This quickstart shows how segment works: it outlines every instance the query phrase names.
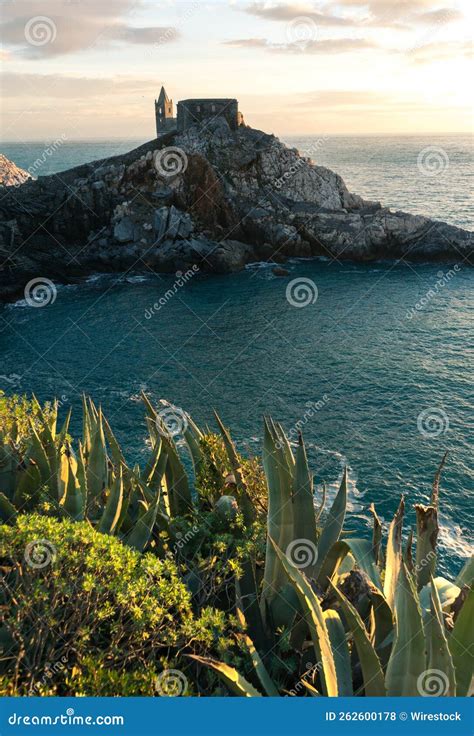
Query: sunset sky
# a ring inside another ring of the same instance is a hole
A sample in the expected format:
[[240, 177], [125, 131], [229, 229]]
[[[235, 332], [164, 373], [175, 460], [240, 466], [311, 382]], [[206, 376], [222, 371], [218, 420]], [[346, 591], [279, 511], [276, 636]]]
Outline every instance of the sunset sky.
[[2, 139], [11, 141], [106, 138], [149, 139], [154, 137], [154, 99], [163, 83], [174, 101], [189, 97], [237, 97], [247, 124], [278, 134], [384, 134], [470, 131], [472, 127], [472, 100], [471, 34], [474, 0], [343, 0], [334, 3], [232, 2], [194, 2], [143, 0], [2, 0], [2, 50]]

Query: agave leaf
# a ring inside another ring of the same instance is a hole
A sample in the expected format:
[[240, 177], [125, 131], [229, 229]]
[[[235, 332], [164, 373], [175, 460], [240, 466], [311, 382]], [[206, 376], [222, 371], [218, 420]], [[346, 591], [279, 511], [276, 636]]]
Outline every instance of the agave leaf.
[[245, 559], [242, 563], [242, 576], [235, 580], [237, 604], [245, 617], [249, 634], [256, 646], [264, 651], [269, 651], [271, 648], [271, 642], [267, 636], [265, 631], [265, 627], [259, 604], [258, 593], [258, 589], [255, 571], [255, 561], [251, 559]]
[[14, 448], [4, 442], [0, 447], [0, 490], [8, 499], [12, 499], [15, 491], [16, 471], [18, 463], [18, 458]]
[[316, 518], [315, 516], [316, 523], [318, 522], [324, 509], [326, 501], [327, 494], [327, 490], [326, 483], [322, 483], [322, 498], [319, 507], [316, 512]]
[[222, 437], [231, 468], [234, 474], [245, 524], [249, 526], [254, 522], [256, 515], [253, 504], [249, 496], [247, 487], [242, 470], [241, 462], [229, 432], [222, 422], [218, 414], [214, 412], [215, 417]]
[[157, 496], [155, 502], [139, 517], [131, 531], [126, 535], [124, 542], [140, 552], [143, 552], [151, 537], [157, 515], [159, 503], [159, 496]]
[[84, 393], [82, 396], [83, 420], [83, 435], [82, 444], [85, 458], [88, 458], [91, 450], [91, 419], [88, 404], [87, 398]]
[[15, 521], [18, 515], [17, 511], [13, 505], [5, 495], [0, 491], [0, 518], [3, 523], [13, 524]]
[[65, 448], [58, 448], [58, 469], [57, 478], [58, 482], [57, 497], [59, 504], [62, 504], [67, 491], [69, 476], [69, 460]]
[[88, 495], [88, 504], [94, 508], [97, 504], [104, 489], [106, 488], [108, 479], [108, 469], [105, 439], [103, 428], [102, 413], [100, 409], [96, 417], [91, 415], [91, 445], [86, 467]]
[[442, 470], [444, 466], [448, 455], [448, 451], [446, 451], [444, 455], [438, 468], [434, 478], [431, 496], [430, 505], [435, 507], [438, 511], [439, 505], [439, 488]]
[[187, 421], [187, 425], [183, 432], [183, 436], [189, 450], [193, 465], [195, 477], [198, 477], [204, 458], [200, 443], [204, 435], [193, 421], [189, 415], [186, 415]]
[[330, 580], [333, 580], [336, 575], [341, 573], [340, 567], [344, 559], [351, 552], [359, 569], [363, 571], [375, 586], [381, 591], [382, 585], [378, 568], [375, 562], [372, 542], [364, 539], [346, 539], [335, 543], [329, 551], [320, 570], [318, 577], [318, 584], [325, 590]]
[[308, 692], [311, 697], [320, 697], [321, 695], [315, 687], [307, 681], [301, 678], [301, 682]]
[[19, 510], [24, 512], [31, 509], [34, 506], [39, 494], [42, 484], [41, 474], [37, 463], [32, 459], [25, 458], [24, 466], [19, 471], [17, 475], [17, 480], [15, 492], [13, 498], [13, 505]]
[[43, 445], [32, 420], [30, 418], [30, 428], [31, 434], [29, 440], [27, 451], [28, 456], [33, 459], [37, 464], [41, 473], [42, 483], [50, 485], [51, 481], [51, 469], [48, 456]]
[[280, 538], [281, 516], [280, 480], [276, 464], [274, 443], [268, 422], [264, 419], [263, 457], [262, 459], [268, 490], [267, 536], [266, 545], [265, 563], [261, 601], [263, 618], [265, 619], [267, 611], [266, 602], [274, 593], [273, 583], [277, 575], [278, 558], [271, 540]]
[[[432, 578], [430, 587], [431, 595], [431, 606], [429, 615], [425, 616], [424, 622], [424, 626], [427, 648], [427, 660], [428, 670], [438, 671], [444, 674], [442, 681], [442, 689], [441, 693], [438, 688], [435, 694], [439, 695], [454, 696], [456, 692], [455, 671], [445, 632], [445, 627], [441, 605], [436, 586]], [[428, 679], [424, 686], [428, 688]]]
[[305, 569], [305, 573], [308, 578], [313, 578], [316, 570], [317, 535], [314, 502], [312, 477], [309, 471], [305, 447], [300, 434], [297, 448], [295, 465], [294, 469], [293, 500], [294, 539], [306, 542], [310, 550], [314, 550], [314, 555], [313, 560]]
[[387, 696], [409, 696], [420, 695], [420, 682], [426, 669], [426, 658], [425, 641], [420, 607], [417, 592], [404, 563], [401, 562], [396, 590], [395, 601], [396, 635], [387, 667], [386, 675], [387, 691]]
[[336, 668], [327, 626], [322, 610], [317, 597], [303, 573], [291, 564], [285, 555], [272, 540], [277, 555], [288, 577], [289, 581], [293, 583], [299, 598], [311, 635], [317, 659], [321, 664], [321, 676], [324, 694], [328, 696], [338, 696], [338, 688]]
[[171, 512], [173, 516], [184, 515], [192, 511], [193, 507], [192, 498], [186, 471], [182, 463], [174, 443], [169, 437], [162, 436], [163, 450], [166, 454], [167, 458], [166, 466], [164, 472], [169, 499]]
[[352, 634], [359, 658], [364, 682], [364, 689], [365, 695], [369, 697], [386, 695], [385, 689], [384, 676], [380, 661], [376, 652], [370, 640], [368, 633], [360, 616], [357, 610], [343, 594], [331, 582], [331, 588], [338, 600], [348, 628]]
[[403, 495], [399, 506], [390, 525], [389, 529], [386, 554], [386, 560], [384, 586], [383, 593], [391, 609], [394, 610], [395, 600], [395, 591], [402, 561], [402, 530], [404, 510], [405, 505]]
[[201, 664], [206, 666], [217, 672], [220, 677], [231, 691], [237, 696], [252, 697], [261, 696], [261, 693], [256, 690], [243, 676], [239, 674], [237, 670], [225, 663], [195, 655], [187, 655]]
[[435, 573], [437, 560], [436, 549], [437, 539], [439, 531], [438, 520], [438, 512], [436, 506], [425, 506], [421, 504], [415, 504], [417, 527], [416, 564], [418, 591], [427, 584]]
[[336, 669], [339, 696], [353, 696], [351, 663], [350, 654], [345, 632], [339, 614], [334, 609], [328, 609], [323, 612], [333, 653]]
[[63, 508], [72, 519], [79, 521], [83, 520], [85, 515], [85, 498], [79, 478], [78, 464], [69, 447], [65, 454], [69, 466], [68, 473], [68, 477], [66, 489], [63, 497], [61, 501]]
[[[242, 634], [238, 636], [245, 644], [248, 650], [255, 670], [261, 684], [267, 695], [271, 697], [279, 696], [278, 690], [268, 672], [251, 638], [246, 634]], [[245, 617], [241, 608], [237, 605], [237, 617], [242, 626], [247, 627]]]
[[102, 416], [105, 436], [109, 445], [111, 453], [112, 459], [114, 465], [116, 470], [122, 465], [126, 465], [126, 461], [123, 454], [120, 446], [112, 430], [108, 421], [105, 416]]
[[118, 523], [121, 515], [123, 499], [123, 484], [122, 469], [120, 465], [117, 474], [112, 483], [107, 500], [107, 502], [98, 525], [98, 530], [103, 533], [112, 534], [119, 530]]
[[419, 593], [420, 602], [422, 610], [423, 616], [431, 611], [431, 588], [433, 583], [435, 587], [440, 604], [443, 610], [449, 610], [450, 605], [454, 602], [461, 592], [461, 588], [450, 581], [440, 576], [438, 576], [430, 581]]
[[455, 670], [456, 684], [456, 696], [466, 696], [469, 694], [473, 673], [473, 664], [474, 646], [473, 627], [472, 623], [474, 619], [474, 589], [471, 588], [467, 597], [456, 619], [453, 630], [449, 636], [448, 641], [449, 650], [450, 650]]
[[474, 555], [472, 555], [470, 559], [466, 560], [466, 561], [463, 567], [456, 578], [455, 584], [461, 588], [465, 585], [471, 585], [474, 580]]
[[369, 509], [372, 514], [374, 523], [373, 528], [373, 533], [372, 542], [373, 550], [375, 561], [377, 565], [381, 562], [381, 553], [382, 531], [382, 525], [375, 508], [375, 504], [371, 503]]
[[318, 558], [317, 571], [320, 572], [326, 558], [331, 548], [339, 539], [343, 526], [346, 512], [347, 500], [347, 493], [348, 477], [347, 468], [345, 468], [343, 474], [341, 485], [330, 510], [318, 544]]
[[385, 643], [393, 631], [394, 620], [392, 612], [386, 600], [380, 590], [373, 588], [369, 594], [370, 599], [372, 603], [371, 616], [372, 624], [370, 640], [381, 658], [382, 654], [378, 651], [385, 647]]
[[58, 435], [58, 438], [56, 442], [57, 448], [61, 448], [66, 441], [67, 436], [69, 428], [72, 411], [72, 406], [69, 409], [62, 427]]

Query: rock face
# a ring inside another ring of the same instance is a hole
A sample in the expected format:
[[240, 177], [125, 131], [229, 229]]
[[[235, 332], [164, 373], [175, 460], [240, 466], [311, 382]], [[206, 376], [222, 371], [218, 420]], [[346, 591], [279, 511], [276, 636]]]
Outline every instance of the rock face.
[[0, 187], [11, 186], [18, 186], [22, 184], [33, 177], [26, 171], [19, 167], [2, 154], [0, 154]]
[[169, 272], [194, 267], [221, 273], [239, 270], [251, 261], [264, 260], [281, 263], [291, 256], [322, 256], [357, 260], [390, 259], [464, 261], [468, 263], [473, 251], [472, 234], [459, 228], [426, 218], [393, 211], [349, 192], [341, 177], [301, 156], [273, 136], [244, 126], [232, 131], [224, 119], [219, 118], [205, 128], [193, 127], [180, 134], [172, 132], [121, 156], [91, 163], [6, 190], [0, 202], [0, 295], [7, 299], [21, 292], [29, 279], [40, 276], [64, 281], [99, 270], [114, 271], [146, 269]]

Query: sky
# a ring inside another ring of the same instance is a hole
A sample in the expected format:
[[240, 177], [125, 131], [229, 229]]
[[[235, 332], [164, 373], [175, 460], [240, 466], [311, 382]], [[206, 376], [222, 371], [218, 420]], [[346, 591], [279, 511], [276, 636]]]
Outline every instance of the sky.
[[337, 2], [200, 1], [146, 0], [1, 0], [2, 52], [2, 139], [7, 141], [113, 139], [149, 140], [155, 137], [154, 100], [163, 84], [173, 101], [191, 97], [236, 97], [247, 124], [280, 135], [356, 135], [467, 132], [472, 131], [472, 29], [474, 17], [474, 0], [341, 0]]

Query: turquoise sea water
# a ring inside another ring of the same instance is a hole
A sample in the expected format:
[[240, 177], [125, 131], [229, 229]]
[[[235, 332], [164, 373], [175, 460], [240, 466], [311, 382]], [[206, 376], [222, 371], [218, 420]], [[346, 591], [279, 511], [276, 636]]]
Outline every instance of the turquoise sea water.
[[[138, 275], [92, 277], [84, 284], [59, 287], [55, 302], [36, 310], [22, 302], [0, 308], [0, 389], [34, 392], [43, 400], [55, 395], [76, 407], [74, 432], [79, 428], [81, 391], [90, 393], [100, 402], [131, 459], [142, 457], [146, 432], [138, 393], [144, 388], [156, 399], [163, 397], [190, 411], [199, 422], [212, 422], [212, 407], [218, 409], [242, 449], [259, 454], [263, 412], [272, 413], [293, 435], [298, 421], [306, 440], [319, 491], [324, 480], [334, 495], [344, 463], [350, 467], [350, 527], [361, 534], [370, 535], [369, 503], [373, 501], [387, 524], [404, 492], [408, 503], [428, 501], [433, 475], [445, 450], [450, 450], [441, 485], [441, 571], [455, 570], [471, 548], [469, 528], [474, 480], [472, 445], [474, 437], [473, 388], [474, 271], [459, 263], [456, 269], [447, 265], [341, 264], [324, 261], [295, 261], [290, 263], [291, 278], [276, 278], [269, 267], [258, 265], [234, 276], [212, 277], [196, 274], [170, 298], [163, 298], [167, 289], [174, 289], [174, 276]], [[344, 166], [366, 186], [351, 187], [365, 196], [388, 194], [393, 205], [409, 209], [403, 199], [409, 195], [392, 180], [402, 149], [384, 169], [379, 188], [374, 179], [378, 166], [368, 162], [366, 170], [353, 140], [337, 153], [341, 162], [324, 162], [343, 173]], [[468, 192], [444, 191], [444, 219], [460, 223], [469, 218]], [[293, 306], [286, 295], [287, 285], [295, 278], [308, 280], [313, 303], [301, 308]], [[429, 212], [429, 195], [421, 193], [415, 207]], [[375, 142], [367, 147], [367, 157], [376, 151]], [[161, 309], [150, 309], [163, 297]]]

